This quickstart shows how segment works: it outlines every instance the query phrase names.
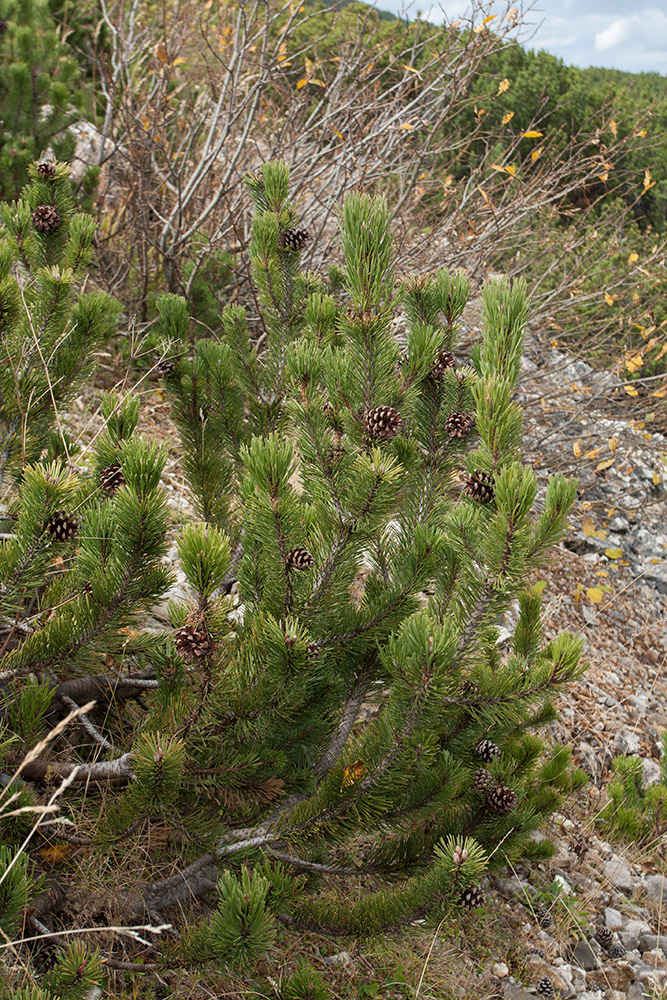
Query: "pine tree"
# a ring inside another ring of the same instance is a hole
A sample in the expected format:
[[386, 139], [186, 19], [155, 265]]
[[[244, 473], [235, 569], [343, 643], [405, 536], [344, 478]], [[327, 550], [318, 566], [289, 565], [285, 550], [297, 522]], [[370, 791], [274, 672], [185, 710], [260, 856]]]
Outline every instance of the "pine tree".
[[[163, 455], [134, 437], [139, 404], [108, 397], [90, 471], [77, 477], [58, 466], [27, 466], [15, 502], [19, 517], [1, 555], [0, 570], [12, 593], [17, 623], [0, 668], [12, 672], [5, 699], [13, 737], [3, 768], [23, 760], [22, 781], [37, 783], [49, 775], [88, 781], [118, 780], [95, 812], [86, 801], [76, 816], [88, 815], [88, 849], [114, 858], [119, 849], [155, 852], [141, 841], [153, 823], [172, 831], [168, 876], [122, 892], [122, 909], [128, 920], [215, 892], [218, 907], [162, 950], [161, 962], [212, 962], [242, 970], [264, 955], [285, 927], [357, 935], [485, 905], [481, 880], [488, 869], [549, 851], [530, 834], [580, 780], [564, 747], [547, 748], [535, 731], [556, 716], [551, 698], [578, 673], [581, 643], [570, 635], [542, 638], [539, 594], [528, 586], [528, 575], [563, 533], [576, 484], [556, 475], [539, 498], [535, 474], [521, 462], [522, 413], [511, 397], [518, 377], [527, 307], [525, 285], [496, 279], [483, 288], [484, 338], [465, 361], [457, 344], [457, 327], [470, 291], [460, 272], [396, 280], [386, 202], [351, 193], [340, 212], [342, 263], [325, 277], [301, 272], [302, 229], [289, 197], [287, 166], [270, 162], [247, 182], [255, 206], [250, 253], [264, 336], [256, 351], [241, 307], [225, 307], [220, 341], [189, 342], [186, 302], [173, 295], [158, 300], [164, 379], [183, 444], [184, 466], [197, 519], [179, 532], [178, 559], [190, 589], [188, 599], [170, 603], [171, 632], [140, 631], [141, 615], [168, 583], [161, 564], [167, 516], [159, 484]], [[59, 741], [35, 760], [24, 759], [39, 731], [88, 699], [99, 702], [80, 718], [94, 746]], [[63, 510], [77, 515], [78, 531], [60, 543], [40, 526]], [[519, 619], [508, 648], [499, 647], [499, 622], [516, 601]], [[363, 701], [375, 690], [388, 691], [375, 721], [359, 722]], [[108, 708], [145, 695], [144, 717], [125, 710], [116, 722]], [[408, 324], [405, 350], [395, 341], [391, 321], [400, 307]], [[309, 973], [297, 972], [289, 987], [297, 996]], [[120, 470], [123, 479], [109, 492], [110, 470]], [[29, 670], [36, 681], [29, 690], [18, 679]], [[350, 877], [367, 891], [347, 892]], [[472, 476], [484, 489], [465, 489]]]
[[28, 166], [50, 148], [53, 156], [61, 159], [71, 159], [75, 146], [74, 136], [66, 130], [76, 119], [76, 84], [79, 74], [76, 60], [60, 36], [50, 11], [48, 0], [0, 0], [0, 19], [5, 26], [0, 35], [0, 118], [3, 124], [0, 134], [0, 199], [17, 199], [28, 178]]

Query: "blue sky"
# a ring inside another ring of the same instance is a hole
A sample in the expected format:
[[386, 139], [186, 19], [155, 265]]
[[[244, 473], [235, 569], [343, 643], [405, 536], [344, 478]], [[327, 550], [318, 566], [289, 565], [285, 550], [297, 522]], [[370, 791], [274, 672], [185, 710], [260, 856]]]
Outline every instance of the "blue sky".
[[[546, 50], [562, 58], [566, 63], [583, 67], [600, 66], [638, 72], [649, 71], [667, 74], [667, 0], [537, 0], [523, 4], [523, 19], [526, 26], [520, 39], [526, 47]], [[423, 16], [438, 23], [457, 20], [470, 12], [470, 0], [424, 0], [420, 3], [409, 3], [402, 0], [379, 0], [374, 5], [381, 9], [414, 16], [419, 9]], [[511, 7], [522, 9], [521, 0], [489, 0], [487, 13], [503, 14]]]

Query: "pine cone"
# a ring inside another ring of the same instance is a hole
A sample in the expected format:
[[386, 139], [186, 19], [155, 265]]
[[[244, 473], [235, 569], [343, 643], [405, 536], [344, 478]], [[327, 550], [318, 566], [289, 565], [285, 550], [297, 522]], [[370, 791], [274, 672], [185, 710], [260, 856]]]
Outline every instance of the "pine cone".
[[46, 161], [40, 163], [37, 167], [37, 173], [42, 178], [51, 180], [56, 178], [56, 165], [52, 162]]
[[541, 978], [537, 985], [537, 994], [543, 997], [549, 998], [554, 997], [555, 993], [553, 982], [549, 977], [546, 976]]
[[325, 460], [329, 469], [332, 470], [337, 466], [345, 454], [345, 449], [340, 445], [336, 445], [328, 449]]
[[611, 959], [619, 959], [624, 957], [626, 953], [626, 950], [622, 943], [618, 941], [614, 941], [609, 947], [607, 951], [608, 957]]
[[443, 349], [437, 356], [433, 367], [430, 372], [430, 376], [439, 382], [443, 377], [447, 369], [455, 367], [455, 356], [449, 351]]
[[479, 685], [476, 681], [469, 679], [461, 682], [459, 686], [459, 690], [460, 694], [469, 697], [474, 697], [480, 693]]
[[174, 642], [176, 650], [184, 659], [192, 661], [204, 656], [210, 652], [213, 644], [205, 625], [185, 624], [174, 632]]
[[61, 221], [60, 213], [55, 205], [40, 205], [32, 213], [32, 220], [35, 227], [38, 231], [44, 234], [50, 234], [54, 232], [59, 228]]
[[612, 942], [614, 936], [611, 929], [603, 925], [595, 926], [594, 937], [603, 948], [608, 949]]
[[314, 558], [305, 548], [298, 546], [288, 552], [285, 559], [287, 566], [300, 570], [306, 570], [311, 569], [314, 565]]
[[487, 770], [483, 768], [479, 768], [475, 773], [473, 781], [473, 786], [477, 791], [484, 792], [492, 783], [494, 779], [491, 773]]
[[121, 467], [115, 463], [104, 468], [99, 474], [99, 482], [102, 489], [111, 497], [121, 487], [126, 483]]
[[311, 234], [306, 230], [287, 229], [279, 236], [278, 245], [279, 249], [283, 250], [287, 250], [295, 252], [300, 252], [311, 238]]
[[445, 423], [445, 429], [447, 434], [453, 438], [462, 439], [466, 437], [472, 429], [474, 425], [474, 416], [469, 413], [453, 412], [447, 419]]
[[500, 815], [505, 814], [513, 810], [516, 806], [518, 802], [518, 798], [515, 792], [510, 788], [504, 785], [500, 784], [488, 789], [486, 794], [488, 807], [494, 813]]
[[368, 411], [365, 416], [365, 424], [367, 432], [371, 438], [379, 438], [388, 439], [394, 437], [398, 432], [401, 421], [400, 414], [393, 407], [384, 405], [375, 407]]
[[537, 922], [542, 928], [546, 928], [552, 925], [553, 921], [553, 918], [549, 910], [542, 906], [540, 905], [534, 907], [534, 917]]
[[475, 747], [475, 751], [478, 757], [483, 761], [487, 763], [500, 754], [500, 750], [498, 746], [490, 740], [486, 739], [482, 739]]
[[176, 367], [176, 361], [174, 358], [164, 357], [157, 362], [155, 369], [159, 376], [163, 378], [169, 377], [174, 371]]
[[47, 524], [47, 529], [56, 542], [65, 542], [70, 540], [77, 534], [79, 527], [79, 523], [78, 519], [69, 515], [65, 511], [59, 510], [52, 515]]
[[461, 894], [459, 898], [459, 904], [468, 909], [472, 909], [484, 905], [485, 897], [483, 890], [480, 886], [473, 886], [465, 889]]
[[479, 470], [475, 470], [464, 477], [464, 488], [463, 492], [469, 497], [482, 503], [490, 503], [494, 498], [494, 479], [493, 475]]

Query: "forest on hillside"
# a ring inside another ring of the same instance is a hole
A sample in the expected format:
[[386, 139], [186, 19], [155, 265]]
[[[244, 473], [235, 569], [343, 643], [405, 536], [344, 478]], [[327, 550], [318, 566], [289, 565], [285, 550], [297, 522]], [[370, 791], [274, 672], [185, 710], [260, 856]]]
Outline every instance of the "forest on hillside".
[[[560, 732], [558, 700], [582, 678], [590, 651], [582, 628], [545, 606], [543, 573], [585, 509], [584, 536], [607, 560], [555, 610], [595, 611], [632, 563], [606, 535], [640, 524], [640, 500], [608, 500], [617, 476], [639, 476], [647, 508], [661, 503], [667, 478], [645, 459], [615, 465], [627, 432], [659, 449], [645, 425], [664, 427], [667, 390], [667, 87], [659, 75], [575, 68], [520, 46], [521, 10], [494, 15], [477, 2], [469, 21], [441, 26], [388, 16], [363, 3], [281, 0], [0, 0], [0, 1000], [192, 1000], [207, 997], [325, 1000], [336, 997], [451, 1000], [460, 993], [421, 991], [440, 928], [465, 939], [494, 920], [486, 899], [491, 881], [523, 866], [537, 874], [559, 850], [541, 830], [583, 792], [591, 776]], [[662, 836], [667, 770], [645, 797], [636, 763], [620, 761], [609, 798], [591, 823], [638, 839]], [[554, 908], [590, 938], [594, 931], [557, 889], [527, 895], [531, 918], [546, 929]], [[639, 576], [660, 585], [661, 535], [648, 519], [641, 557]], [[560, 453], [592, 463], [592, 501]], [[538, 366], [550, 357], [573, 399], [550, 406], [553, 372]], [[425, 964], [408, 978], [402, 964], [413, 950]], [[537, 371], [538, 396], [526, 395], [523, 376]], [[598, 952], [619, 943], [597, 926]], [[359, 957], [360, 940], [374, 950], [362, 973]], [[554, 996], [552, 978], [540, 977], [537, 992]], [[539, 410], [556, 422], [541, 438]], [[595, 418], [584, 410], [595, 379]]]

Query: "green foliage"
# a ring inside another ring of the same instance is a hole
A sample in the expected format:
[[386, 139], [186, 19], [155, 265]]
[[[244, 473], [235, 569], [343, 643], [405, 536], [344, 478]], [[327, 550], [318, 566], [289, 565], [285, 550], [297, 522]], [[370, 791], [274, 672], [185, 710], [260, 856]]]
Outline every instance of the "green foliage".
[[[0, 205], [0, 440], [0, 481], [8, 472], [16, 476], [28, 464], [36, 461], [45, 448], [53, 453], [53, 435], [56, 425], [64, 453], [68, 446], [57, 415], [91, 374], [96, 347], [114, 328], [120, 306], [103, 293], [78, 293], [77, 283], [82, 280], [93, 257], [94, 223], [92, 217], [75, 213], [66, 165], [56, 163], [54, 179], [41, 178], [33, 165], [30, 169], [32, 181], [24, 190], [21, 201]], [[43, 205], [52, 206], [60, 218], [55, 231], [43, 233], [36, 228], [31, 212]]]
[[47, 988], [58, 1000], [85, 1000], [96, 987], [102, 988], [107, 984], [99, 949], [91, 950], [85, 942], [74, 940], [58, 950], [54, 967], [45, 977], [44, 981]]
[[270, 948], [275, 936], [274, 918], [266, 908], [266, 899], [270, 883], [260, 875], [243, 867], [240, 878], [228, 871], [224, 873], [217, 886], [219, 897], [217, 909], [208, 922], [207, 944], [211, 954], [218, 961], [242, 968], [250, 966]]
[[662, 735], [663, 756], [661, 762], [661, 776], [660, 781], [646, 788], [643, 779], [643, 759], [637, 756], [618, 756], [612, 761], [613, 776], [607, 787], [609, 800], [600, 816], [600, 820], [608, 830], [620, 836], [641, 843], [651, 841], [660, 836], [666, 828], [667, 792], [667, 765], [665, 755], [667, 751], [667, 734]]
[[57, 159], [70, 159], [75, 149], [74, 135], [66, 130], [77, 118], [77, 83], [79, 72], [76, 61], [68, 45], [60, 38], [50, 12], [48, 0], [1, 0], [0, 16], [7, 24], [7, 28], [0, 36], [0, 117], [4, 124], [0, 139], [0, 199], [16, 199], [28, 178], [28, 166], [50, 147]]
[[4, 845], [0, 843], [0, 931], [5, 939], [12, 939], [21, 925], [25, 908], [30, 897], [39, 887], [39, 880], [34, 879], [30, 873], [30, 860], [25, 853], [13, 853]]
[[295, 972], [281, 982], [280, 995], [281, 1000], [328, 1000], [331, 995], [326, 987], [321, 973], [316, 970], [309, 962], [300, 961]]
[[[301, 273], [297, 213], [290, 201], [288, 168], [278, 162], [247, 179], [255, 207], [250, 254], [264, 336], [261, 352], [252, 345], [244, 308], [229, 305], [222, 313], [220, 340], [190, 342], [188, 306], [177, 296], [160, 297], [157, 335], [169, 364], [161, 372], [181, 439], [196, 519], [179, 528], [176, 551], [184, 579], [180, 598], [168, 603], [172, 629], [142, 628], [145, 616], [171, 582], [163, 562], [168, 509], [160, 485], [165, 451], [137, 437], [137, 398], [106, 394], [101, 405], [105, 426], [92, 445], [86, 473], [44, 462], [26, 466], [15, 498], [16, 520], [0, 551], [0, 577], [17, 623], [38, 609], [34, 624], [3, 654], [1, 668], [35, 674], [38, 684], [7, 688], [6, 715], [28, 749], [48, 713], [50, 723], [87, 698], [98, 702], [81, 721], [92, 742], [57, 739], [50, 753], [128, 784], [78, 801], [93, 833], [90, 849], [107, 859], [155, 853], [153, 830], [163, 831], [171, 871], [161, 883], [136, 887], [132, 912], [159, 912], [213, 889], [221, 863], [217, 910], [163, 949], [163, 961], [213, 962], [244, 971], [267, 958], [279, 924], [363, 936], [422, 917], [437, 921], [470, 903], [485, 872], [524, 856], [545, 856], [530, 834], [582, 780], [564, 748], [548, 749], [537, 732], [556, 716], [551, 698], [580, 672], [581, 640], [565, 634], [546, 641], [540, 627], [540, 594], [525, 591], [530, 571], [563, 534], [576, 485], [562, 477], [552, 479], [536, 511], [537, 477], [520, 461], [521, 411], [513, 399], [527, 310], [525, 285], [499, 279], [484, 289], [484, 343], [471, 358], [448, 364], [470, 287], [462, 274], [443, 271], [397, 284], [387, 201], [353, 193], [340, 208], [342, 263], [332, 280]], [[55, 511], [76, 510], [81, 522], [72, 537], [58, 542], [48, 527]], [[519, 623], [509, 649], [499, 647], [499, 623], [517, 600]], [[286, 988], [322, 995], [322, 982], [299, 969]], [[406, 351], [402, 354], [393, 332], [394, 313], [403, 305], [407, 319]], [[488, 473], [491, 495], [481, 499], [471, 487], [476, 468]], [[361, 705], [378, 696], [378, 714], [360, 723]], [[488, 771], [488, 791], [478, 781], [482, 763]], [[33, 769], [43, 777], [50, 765], [46, 759]], [[135, 693], [143, 714], [126, 704]]]

